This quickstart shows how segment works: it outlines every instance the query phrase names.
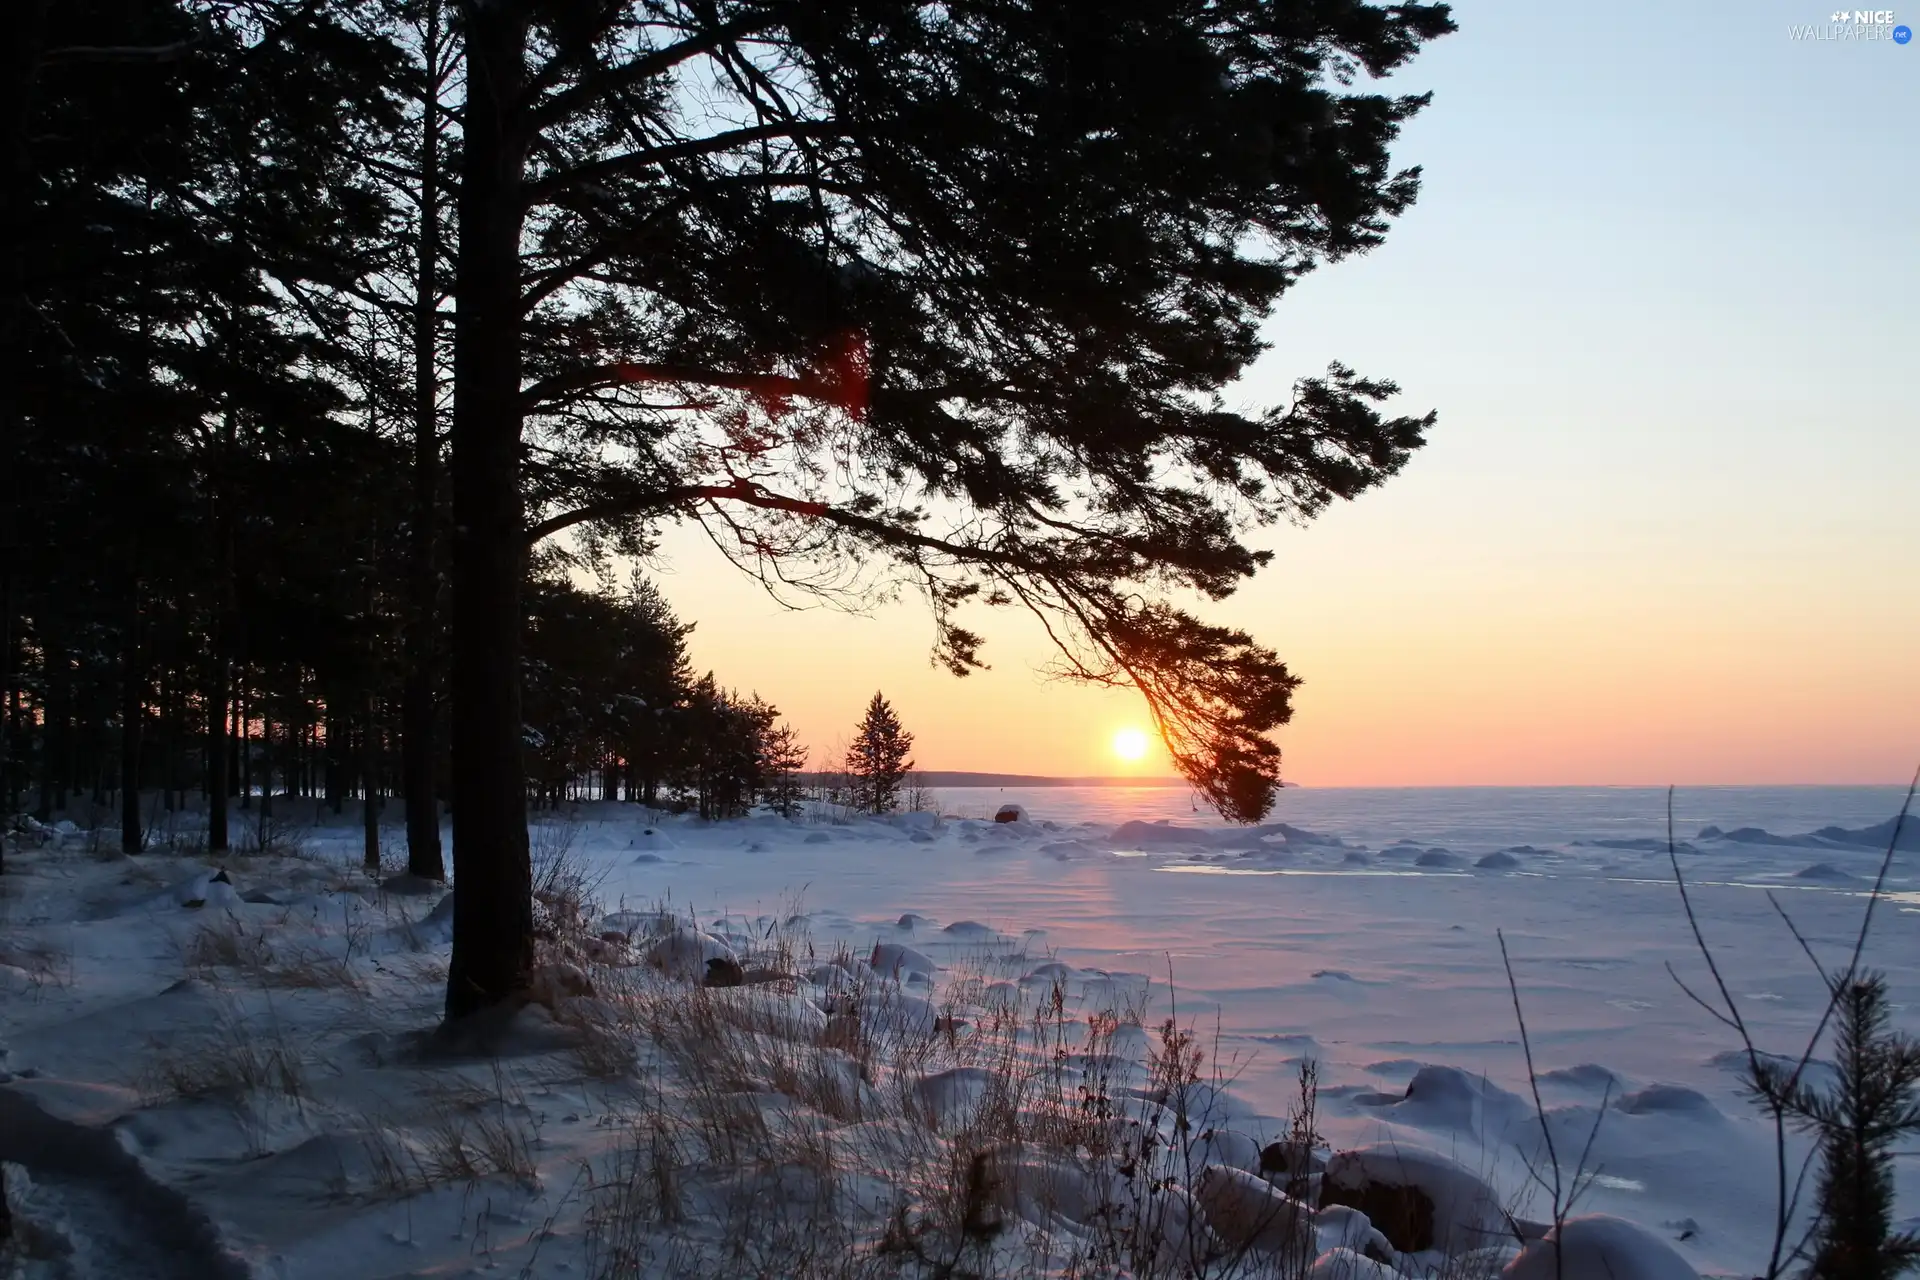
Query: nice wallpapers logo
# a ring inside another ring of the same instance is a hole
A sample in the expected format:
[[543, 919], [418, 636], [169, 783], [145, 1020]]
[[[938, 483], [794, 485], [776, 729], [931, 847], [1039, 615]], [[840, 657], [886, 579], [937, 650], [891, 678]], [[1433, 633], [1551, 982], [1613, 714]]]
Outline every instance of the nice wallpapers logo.
[[1790, 38], [1795, 41], [1883, 41], [1904, 46], [1910, 42], [1913, 33], [1908, 25], [1898, 22], [1892, 9], [1872, 10], [1834, 10], [1825, 23], [1801, 24], [1790, 27]]

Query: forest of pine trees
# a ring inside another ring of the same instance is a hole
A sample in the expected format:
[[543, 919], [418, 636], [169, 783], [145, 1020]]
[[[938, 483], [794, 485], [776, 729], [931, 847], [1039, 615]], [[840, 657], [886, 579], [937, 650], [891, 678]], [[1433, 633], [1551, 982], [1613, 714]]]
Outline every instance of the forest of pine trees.
[[1338, 365], [1295, 382], [1288, 402], [1236, 411], [1219, 394], [1259, 355], [1268, 310], [1305, 271], [1376, 246], [1419, 189], [1388, 149], [1424, 97], [1381, 95], [1354, 74], [1386, 75], [1452, 25], [1444, 5], [1214, 5], [1086, 13], [989, 0], [966, 19], [907, 0], [444, 4], [442, 0], [25, 0], [8, 11], [0, 118], [0, 800], [12, 813], [117, 804], [125, 848], [139, 849], [151, 815], [204, 796], [209, 849], [237, 844], [234, 809], [284, 793], [338, 802], [392, 795], [405, 811], [409, 871], [445, 876], [437, 814], [450, 803], [457, 896], [447, 1012], [456, 1017], [512, 996], [532, 963], [528, 808], [578, 794], [682, 795], [703, 814], [736, 813], [760, 787], [785, 796], [796, 747], [765, 703], [682, 670], [676, 622], [647, 590], [584, 590], [650, 552], [664, 523], [697, 523], [725, 557], [779, 594], [855, 606], [910, 590], [932, 611], [933, 661], [960, 676], [985, 664], [964, 610], [1019, 607], [1046, 620], [1069, 678], [1135, 689], [1153, 708], [1175, 765], [1228, 817], [1255, 821], [1270, 808], [1295, 678], [1272, 650], [1165, 597], [1224, 598], [1267, 562], [1248, 531], [1355, 496], [1399, 471], [1434, 420], [1382, 411], [1398, 388]]
[[[438, 802], [447, 795], [448, 382], [450, 209], [444, 181], [460, 66], [446, 12], [436, 3], [227, 8], [156, 2], [33, 6], [6, 114], [4, 451], [0, 458], [1, 658], [0, 809], [48, 820], [114, 810], [131, 853], [179, 808], [206, 809], [213, 852], [254, 839], [233, 811], [270, 810], [275, 796], [347, 802], [392, 797], [406, 804], [411, 870], [440, 879]], [[681, 625], [649, 583], [587, 591], [573, 579], [631, 545], [607, 543], [538, 555], [529, 563], [523, 613], [525, 773], [533, 804], [592, 796], [690, 804], [712, 817], [740, 813], [765, 781], [797, 768], [788, 729], [778, 769], [764, 764], [776, 712], [692, 675]], [[529, 485], [572, 483], [532, 467]]]

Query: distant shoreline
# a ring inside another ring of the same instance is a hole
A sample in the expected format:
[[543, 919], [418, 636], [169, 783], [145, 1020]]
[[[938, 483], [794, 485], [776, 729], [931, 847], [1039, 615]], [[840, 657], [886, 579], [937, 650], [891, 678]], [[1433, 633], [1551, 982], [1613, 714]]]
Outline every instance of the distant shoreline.
[[[1037, 788], [1072, 787], [1186, 787], [1185, 780], [1177, 777], [1115, 776], [1061, 777], [959, 771], [928, 771], [917, 771], [912, 777], [927, 787], [952, 788], [995, 788], [1014, 787]], [[830, 775], [804, 774], [802, 779], [809, 785], [818, 785], [830, 779]]]

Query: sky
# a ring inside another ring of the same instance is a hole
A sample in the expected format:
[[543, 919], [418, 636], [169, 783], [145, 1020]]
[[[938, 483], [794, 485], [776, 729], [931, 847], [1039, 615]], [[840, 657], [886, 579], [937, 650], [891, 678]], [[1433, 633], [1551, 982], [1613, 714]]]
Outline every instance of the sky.
[[[1794, 40], [1794, 26], [1830, 28], [1831, 0], [1688, 0], [1680, 4], [1467, 0], [1454, 6], [1459, 27], [1384, 85], [1435, 97], [1398, 143], [1396, 161], [1424, 167], [1422, 198], [1372, 255], [1322, 269], [1282, 300], [1265, 330], [1272, 347], [1227, 398], [1248, 407], [1283, 401], [1293, 380], [1338, 359], [1401, 384], [1405, 410], [1440, 412], [1429, 443], [1396, 479], [1306, 525], [1263, 534], [1275, 561], [1211, 615], [1251, 630], [1303, 678], [1292, 723], [1279, 733], [1287, 780], [1309, 786], [1759, 784], [1904, 781], [1920, 754], [1920, 41]], [[1169, 772], [1164, 757], [1120, 761], [1114, 734], [1149, 724], [1139, 696], [1047, 680], [1045, 636], [1007, 610], [978, 613], [992, 669], [959, 680], [929, 665], [930, 620], [911, 598], [861, 615], [781, 609], [686, 529], [670, 532], [652, 572], [684, 620], [697, 664], [776, 703], [821, 757], [845, 741], [871, 693], [884, 690], [914, 734], [921, 767], [1077, 775]]]

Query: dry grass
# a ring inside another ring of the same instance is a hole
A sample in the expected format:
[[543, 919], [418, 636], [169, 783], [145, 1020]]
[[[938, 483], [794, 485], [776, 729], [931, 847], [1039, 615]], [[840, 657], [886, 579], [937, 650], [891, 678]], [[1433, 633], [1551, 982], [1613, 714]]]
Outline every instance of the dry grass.
[[72, 987], [74, 980], [74, 955], [70, 944], [43, 936], [16, 936], [10, 938], [0, 937], [0, 965], [19, 975], [17, 981], [24, 983], [26, 990], [22, 994], [37, 997], [50, 990]]
[[287, 912], [275, 920], [250, 926], [234, 914], [222, 913], [201, 923], [177, 945], [179, 961], [189, 975], [213, 982], [229, 976], [243, 983], [264, 988], [337, 991], [366, 995], [366, 984], [354, 966], [355, 954], [366, 950], [366, 927], [346, 919], [339, 952], [313, 938], [302, 943]]
[[[623, 1140], [587, 1190], [588, 1275], [604, 1280], [655, 1274], [780, 1277], [784, 1280], [857, 1280], [885, 1276], [983, 1276], [1289, 1277], [1303, 1276], [1313, 1251], [1276, 1256], [1228, 1246], [1199, 1225], [1183, 1191], [1206, 1166], [1217, 1101], [1235, 1069], [1175, 1019], [1144, 1029], [1144, 990], [1093, 1009], [1075, 1009], [1061, 981], [1017, 990], [991, 985], [1030, 967], [1027, 955], [986, 951], [948, 975], [937, 1006], [837, 955], [847, 972], [825, 1019], [805, 1017], [796, 982], [713, 989], [682, 984], [638, 968], [594, 968], [593, 1036], [576, 1065], [592, 1079], [624, 1078], [634, 1088], [622, 1113]], [[806, 938], [774, 926], [744, 963], [790, 973], [813, 954]], [[971, 1090], [963, 1100], [940, 1099], [920, 1084], [931, 1074], [955, 1071]], [[1308, 1074], [1293, 1133], [1314, 1145], [1313, 1078]]]
[[364, 1194], [377, 1199], [402, 1199], [446, 1185], [471, 1185], [501, 1177], [532, 1190], [540, 1185], [539, 1167], [534, 1151], [539, 1139], [539, 1119], [528, 1105], [513, 1073], [496, 1061], [485, 1079], [476, 1080], [455, 1072], [430, 1075], [403, 1106], [387, 1106], [382, 1114], [361, 1117], [361, 1143], [368, 1160], [370, 1184]]
[[248, 1018], [231, 1002], [218, 1013], [204, 1033], [180, 1032], [150, 1042], [150, 1055], [133, 1082], [148, 1106], [174, 1101], [215, 1102], [228, 1106], [239, 1120], [251, 1155], [265, 1154], [265, 1130], [276, 1112], [285, 1108], [303, 1116], [312, 1098], [307, 1072], [307, 1057], [271, 1011], [263, 1018]]

